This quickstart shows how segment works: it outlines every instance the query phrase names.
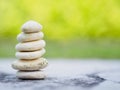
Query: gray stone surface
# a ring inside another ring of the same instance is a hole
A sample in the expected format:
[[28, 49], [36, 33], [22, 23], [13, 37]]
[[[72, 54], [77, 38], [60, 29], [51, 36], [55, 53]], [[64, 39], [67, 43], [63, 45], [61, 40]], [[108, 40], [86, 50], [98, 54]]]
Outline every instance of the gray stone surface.
[[75, 59], [77, 60], [63, 59], [48, 59], [49, 61], [49, 65], [44, 71], [46, 72], [47, 76], [48, 77], [44, 80], [21, 80], [17, 79], [15, 75], [16, 71], [11, 68], [11, 63], [16, 59], [1, 59], [0, 62], [0, 90], [115, 90], [120, 90], [120, 61], [116, 60], [112, 61], [94, 59], [88, 60], [83, 60]]

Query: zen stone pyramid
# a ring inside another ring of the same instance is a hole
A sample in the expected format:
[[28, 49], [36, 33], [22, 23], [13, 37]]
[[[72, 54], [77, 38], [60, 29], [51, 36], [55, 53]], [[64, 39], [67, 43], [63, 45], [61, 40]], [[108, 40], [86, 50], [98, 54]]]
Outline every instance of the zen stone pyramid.
[[41, 69], [45, 68], [48, 64], [47, 60], [46, 59], [42, 57], [45, 53], [45, 49], [44, 48], [46, 44], [44, 40], [41, 39], [45, 36], [44, 35], [42, 31], [41, 33], [42, 27], [43, 26], [38, 23], [34, 21], [29, 21], [24, 24], [23, 25], [21, 29], [22, 32], [17, 36], [17, 40], [20, 42], [16, 45], [16, 56], [18, 59], [17, 61], [13, 62], [12, 67], [17, 70], [18, 70], [17, 75], [18, 78], [21, 79], [44, 79], [46, 76], [42, 70]]

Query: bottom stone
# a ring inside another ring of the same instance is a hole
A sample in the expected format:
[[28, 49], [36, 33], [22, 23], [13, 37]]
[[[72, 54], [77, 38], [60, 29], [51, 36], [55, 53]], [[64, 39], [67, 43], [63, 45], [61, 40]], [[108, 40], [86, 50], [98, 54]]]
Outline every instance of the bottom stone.
[[46, 76], [43, 71], [28, 71], [30, 72], [26, 71], [19, 71], [17, 72], [17, 76], [19, 79], [30, 80], [35, 80], [33, 79], [37, 80], [40, 80], [45, 79]]

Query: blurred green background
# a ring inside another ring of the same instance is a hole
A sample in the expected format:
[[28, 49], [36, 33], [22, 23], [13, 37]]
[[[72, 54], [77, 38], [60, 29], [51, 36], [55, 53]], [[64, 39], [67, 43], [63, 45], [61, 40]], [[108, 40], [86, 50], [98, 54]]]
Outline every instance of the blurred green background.
[[10, 57], [14, 57], [15, 51], [14, 47], [18, 43], [16, 39], [16, 36], [21, 32], [20, 28], [22, 24], [29, 20], [35, 20], [42, 24], [44, 27], [43, 31], [45, 34], [44, 40], [45, 39], [47, 43], [46, 49], [47, 53], [46, 53], [45, 57], [52, 58], [120, 58], [120, 0], [0, 0], [0, 57], [3, 58]]

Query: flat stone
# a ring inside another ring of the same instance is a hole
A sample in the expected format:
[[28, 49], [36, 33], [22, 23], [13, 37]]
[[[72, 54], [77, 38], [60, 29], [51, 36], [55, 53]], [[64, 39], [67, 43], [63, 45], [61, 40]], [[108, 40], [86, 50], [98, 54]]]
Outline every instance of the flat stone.
[[33, 60], [28, 60], [30, 61], [26, 60], [17, 60], [13, 62], [12, 67], [17, 70], [29, 71], [38, 70], [45, 68], [48, 64], [48, 61], [44, 58], [40, 58]]
[[22, 25], [21, 30], [25, 33], [34, 33], [38, 32], [43, 28], [42, 25], [35, 21], [31, 20], [29, 21], [28, 21], [24, 24]]
[[26, 42], [22, 43], [18, 43], [15, 48], [16, 48], [17, 51], [34, 51], [39, 50], [45, 47], [46, 44], [44, 40], [37, 40], [39, 41]]
[[17, 36], [17, 40], [20, 42], [27, 42], [36, 41], [42, 39], [44, 36], [43, 32], [31, 33], [27, 34], [22, 32], [23, 33], [21, 33]]
[[29, 60], [27, 61], [35, 59], [42, 57], [45, 53], [47, 51], [43, 48], [41, 49], [36, 51], [28, 52], [16, 52], [15, 56], [19, 59], [25, 60]]
[[45, 73], [41, 70], [37, 71], [18, 71], [17, 74], [17, 78], [25, 80], [40, 80], [45, 79], [46, 76]]

